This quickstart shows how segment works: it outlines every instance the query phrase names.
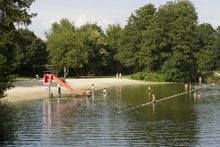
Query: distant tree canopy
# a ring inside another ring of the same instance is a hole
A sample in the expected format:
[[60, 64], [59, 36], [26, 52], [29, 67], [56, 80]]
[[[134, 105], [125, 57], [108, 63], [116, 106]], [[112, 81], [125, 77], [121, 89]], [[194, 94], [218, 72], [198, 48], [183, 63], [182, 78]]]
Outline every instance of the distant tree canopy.
[[54, 23], [52, 26], [51, 33], [50, 31], [47, 35], [47, 47], [49, 54], [49, 61], [51, 65], [58, 69], [64, 68], [64, 75], [65, 79], [68, 74], [69, 70], [69, 68], [78, 68], [88, 62], [88, 51], [86, 45], [83, 44], [83, 37], [81, 37], [73, 24], [67, 19], [63, 19], [58, 23]]
[[23, 1], [17, 0], [1, 0], [0, 3], [0, 9], [1, 13], [0, 18], [0, 66], [0, 97], [3, 97], [4, 95], [5, 90], [9, 89], [12, 85], [13, 79], [12, 73], [18, 64], [17, 65], [16, 54], [16, 50], [19, 45], [17, 43], [17, 33], [16, 26], [23, 25], [29, 25], [31, 22], [31, 18], [37, 14], [29, 13], [30, 4], [31, 5], [34, 0], [21, 0]]
[[147, 38], [144, 37], [144, 32], [146, 31], [150, 31], [151, 29], [151, 25], [155, 19], [154, 16], [156, 12], [156, 9], [153, 4], [149, 4], [142, 7], [140, 9], [136, 10], [136, 14], [131, 14], [131, 15], [128, 20], [128, 22], [123, 31], [122, 34], [119, 47], [119, 52], [118, 50], [117, 56], [120, 62], [124, 65], [128, 67], [130, 67], [134, 69], [134, 71], [142, 70], [146, 63], [143, 58], [139, 57], [144, 56], [144, 58], [150, 58], [150, 56], [140, 55], [143, 50], [143, 48], [141, 52], [142, 44]]
[[171, 1], [157, 8], [151, 3], [147, 4], [135, 11], [128, 19], [127, 23], [124, 28], [117, 24], [109, 25], [105, 32], [102, 31], [101, 27], [96, 24], [87, 24], [77, 28], [67, 19], [63, 19], [58, 23], [54, 23], [52, 26], [52, 30], [47, 35], [47, 40], [49, 55], [49, 61], [53, 66], [70, 68], [74, 70], [73, 73], [79, 75], [79, 70], [84, 75], [92, 75], [113, 74], [124, 71], [125, 73], [144, 72], [155, 72], [163, 75], [166, 81], [172, 81], [189, 82], [197, 80], [199, 76], [205, 76], [212, 71], [220, 68], [220, 28], [214, 29], [209, 23], [198, 24], [198, 17], [194, 6], [189, 0], [179, 0], [177, 1]]
[[135, 71], [157, 72], [162, 73], [167, 81], [195, 81], [199, 76], [217, 68], [219, 64], [219, 47], [217, 41], [219, 37], [210, 24], [203, 24], [199, 25], [197, 14], [193, 5], [189, 0], [181, 0], [180, 1], [168, 2], [156, 9], [153, 4], [149, 4], [142, 7], [129, 17], [128, 22], [123, 31], [118, 49], [117, 56], [119, 57], [119, 61], [125, 66], [131, 67]]
[[[107, 60], [106, 60], [109, 54], [106, 49], [106, 44], [104, 39], [105, 37], [101, 27], [96, 24], [87, 24], [82, 26], [77, 30], [80, 32], [80, 36], [83, 38], [82, 42], [85, 46], [88, 54], [88, 62], [84, 65], [83, 66], [83, 71], [87, 73], [87, 74], [98, 75], [102, 73], [103, 73], [104, 68], [107, 64]], [[81, 51], [80, 53], [82, 53]]]
[[120, 46], [120, 41], [122, 37], [122, 31], [123, 31], [122, 27], [118, 24], [109, 25], [107, 29], [106, 30], [106, 35], [105, 39], [107, 46], [107, 51], [109, 52], [109, 56], [107, 58], [108, 63], [107, 66], [109, 71], [111, 71], [110, 73], [118, 72], [122, 72], [120, 71], [123, 70], [123, 66], [120, 62], [120, 57], [119, 59], [118, 54]]
[[48, 64], [47, 63], [47, 59], [48, 55], [46, 47], [46, 43], [39, 38], [32, 32], [27, 29], [18, 29], [17, 34], [17, 39], [16, 37], [17, 43], [16, 55], [15, 55], [17, 62], [18, 66], [17, 64], [15, 71], [13, 72], [18, 75], [28, 76], [32, 76], [36, 74], [42, 74], [44, 69], [44, 65]]

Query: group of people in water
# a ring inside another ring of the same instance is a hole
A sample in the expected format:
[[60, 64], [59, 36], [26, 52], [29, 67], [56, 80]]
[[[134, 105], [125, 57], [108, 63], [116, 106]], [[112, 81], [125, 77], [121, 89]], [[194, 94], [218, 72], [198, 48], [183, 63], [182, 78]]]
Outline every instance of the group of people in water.
[[[156, 98], [153, 92], [151, 96], [151, 88], [152, 87], [148, 86], [148, 92], [151, 97], [151, 103], [154, 104], [157, 102], [156, 99]], [[186, 82], [184, 85], [185, 92], [193, 90], [192, 89], [192, 87], [190, 83], [189, 86]], [[193, 97], [196, 98], [201, 98], [202, 96], [201, 92], [197, 91], [196, 90], [193, 94]], [[199, 77], [199, 86], [207, 87], [205, 86], [207, 85], [202, 85], [202, 79], [203, 78]]]
[[[90, 96], [94, 97], [95, 87], [94, 83], [93, 85], [92, 83], [91, 88], [88, 88], [86, 92], [84, 94], [87, 98], [92, 97]], [[153, 93], [151, 88], [149, 85], [147, 88], [149, 96], [151, 99], [151, 103], [154, 104], [157, 102], [155, 94]], [[184, 85], [185, 91], [191, 91], [191, 83], [189, 86], [186, 82]], [[201, 98], [201, 93], [199, 92], [194, 92], [194, 95], [193, 93], [194, 98]], [[59, 96], [61, 96], [61, 89], [59, 84], [57, 84], [58, 92]], [[106, 87], [105, 89], [104, 87], [102, 91], [103, 95], [106, 95], [107, 93]], [[118, 74], [117, 72], [116, 77], [116, 78], [120, 78], [121, 77], [121, 73]], [[201, 80], [202, 80], [200, 76], [199, 81], [199, 85], [202, 86], [201, 84]]]
[[[95, 85], [93, 84], [92, 84], [91, 88], [91, 92], [89, 88], [87, 89], [86, 94], [85, 92], [86, 97], [94, 96], [95, 89]], [[102, 92], [103, 92], [103, 95], [106, 95], [107, 93], [107, 91], [105, 87]]]

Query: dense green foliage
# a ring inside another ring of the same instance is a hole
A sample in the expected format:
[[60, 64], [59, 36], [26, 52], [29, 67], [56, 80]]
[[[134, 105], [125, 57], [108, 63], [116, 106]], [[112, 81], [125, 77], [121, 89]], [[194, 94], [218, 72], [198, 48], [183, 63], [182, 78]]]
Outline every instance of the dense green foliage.
[[[106, 49], [106, 44], [104, 38], [104, 34], [101, 28], [96, 24], [87, 24], [82, 26], [77, 30], [80, 32], [79, 36], [83, 37], [82, 44], [86, 45], [85, 46], [86, 50], [88, 54], [88, 62], [84, 65], [83, 65], [82, 69], [85, 74], [94, 75], [96, 75], [103, 74], [105, 66], [107, 65], [107, 60], [106, 60], [109, 55], [109, 54]], [[84, 53], [80, 51], [79, 55]]]
[[150, 4], [143, 7], [136, 11], [136, 14], [132, 14], [128, 19], [128, 23], [125, 27], [122, 33], [122, 37], [121, 37], [119, 50], [117, 55], [120, 62], [124, 65], [128, 67], [130, 67], [134, 69], [134, 71], [143, 70], [141, 69], [145, 68], [149, 68], [149, 66], [147, 65], [148, 67], [146, 67], [146, 64], [150, 61], [146, 58], [157, 58], [148, 54], [153, 52], [148, 52], [147, 49], [142, 46], [144, 45], [146, 40], [150, 42], [145, 36], [147, 32], [145, 31], [150, 31], [152, 30], [151, 25], [152, 25], [155, 18], [154, 18], [156, 11], [155, 7], [151, 4]]
[[9, 89], [12, 85], [13, 77], [11, 74], [18, 64], [16, 58], [16, 50], [19, 45], [17, 43], [17, 33], [16, 26], [21, 25], [27, 25], [31, 23], [31, 18], [36, 15], [27, 11], [34, 0], [1, 0], [0, 3], [0, 8], [2, 14], [4, 14], [0, 16], [0, 68], [0, 97], [3, 97], [4, 95], [5, 90]]
[[15, 74], [25, 76], [34, 76], [35, 74], [39, 74], [42, 76], [43, 70], [44, 72], [44, 67], [43, 65], [47, 64], [47, 60], [48, 54], [46, 48], [46, 43], [39, 38], [32, 32], [26, 29], [19, 29], [17, 33], [17, 42], [16, 57], [15, 55], [17, 62], [18, 66], [17, 66], [15, 71], [14, 72]]
[[108, 63], [107, 69], [112, 72], [109, 73], [113, 73], [116, 72], [118, 73], [123, 70], [123, 66], [120, 62], [120, 57], [118, 57], [118, 54], [120, 46], [120, 41], [122, 37], [122, 31], [123, 31], [122, 27], [118, 24], [114, 25], [109, 25], [106, 31], [106, 35], [105, 40], [107, 45], [107, 49], [109, 53], [109, 55], [107, 59]]
[[64, 77], [68, 76], [69, 68], [78, 68], [88, 62], [88, 53], [86, 49], [86, 47], [82, 42], [83, 38], [82, 37], [77, 34], [80, 34], [76, 30], [74, 25], [67, 19], [63, 19], [58, 23], [54, 23], [52, 26], [52, 30], [47, 35], [47, 47], [49, 54], [49, 58], [50, 64], [59, 70], [63, 67], [64, 71]]
[[140, 72], [133, 74], [129, 77], [132, 79], [138, 80], [142, 80], [156, 82], [163, 82], [167, 81], [164, 75], [160, 73], [150, 72], [151, 73], [145, 72]]
[[136, 13], [131, 15], [126, 26], [124, 28], [119, 49], [120, 62], [125, 66], [131, 67], [136, 71], [145, 71], [145, 75], [153, 72], [162, 73], [165, 80], [168, 81], [187, 81], [185, 82], [195, 81], [200, 76], [205, 76], [218, 67], [219, 48], [218, 39], [219, 37], [210, 24], [203, 24], [199, 25], [197, 21], [197, 14], [193, 5], [190, 1], [186, 0], [180, 0], [182, 1], [168, 2], [157, 9], [151, 4], [149, 4], [137, 10]]
[[[220, 28], [214, 29], [209, 23], [198, 24], [198, 17], [195, 8], [191, 2], [187, 0], [181, 0], [179, 1], [169, 2], [157, 8], [151, 3], [144, 6], [135, 11], [128, 19], [127, 23], [124, 28], [117, 24], [109, 25], [104, 34], [100, 27], [96, 24], [87, 24], [77, 29], [70, 21], [66, 20], [70, 27], [63, 25], [61, 20], [60, 24], [56, 23], [52, 25], [52, 30], [48, 35], [48, 47], [50, 63], [54, 66], [67, 66], [72, 69], [73, 74], [79, 75], [79, 71], [85, 75], [91, 75], [114, 74], [117, 72], [122, 72], [125, 74], [139, 72], [137, 77], [141, 76], [144, 73], [149, 76], [158, 77], [158, 81], [168, 81], [191, 82], [197, 80], [199, 76], [206, 77], [214, 70], [220, 68]], [[155, 81], [156, 78], [148, 78], [146, 79]], [[70, 54], [69, 51], [74, 51], [74, 54]], [[59, 28], [60, 32], [54, 29]], [[72, 56], [72, 58], [66, 57], [70, 55]], [[76, 58], [81, 58], [81, 63], [80, 61]], [[72, 45], [74, 41], [74, 48]], [[68, 35], [69, 34], [76, 34], [74, 35]]]

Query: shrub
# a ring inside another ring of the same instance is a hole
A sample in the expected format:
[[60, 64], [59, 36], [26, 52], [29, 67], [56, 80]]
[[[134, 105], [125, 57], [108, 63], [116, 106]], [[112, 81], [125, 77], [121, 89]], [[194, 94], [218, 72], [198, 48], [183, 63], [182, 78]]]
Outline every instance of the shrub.
[[165, 77], [164, 75], [160, 73], [150, 72], [140, 72], [133, 74], [130, 76], [132, 80], [133, 79], [138, 80], [142, 80], [156, 82], [162, 82], [166, 81]]

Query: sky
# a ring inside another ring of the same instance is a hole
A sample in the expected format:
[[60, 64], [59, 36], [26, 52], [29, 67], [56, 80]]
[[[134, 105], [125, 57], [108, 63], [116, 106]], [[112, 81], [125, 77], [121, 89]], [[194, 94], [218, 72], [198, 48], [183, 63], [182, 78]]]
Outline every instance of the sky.
[[[71, 21], [78, 27], [84, 24], [89, 23], [95, 23], [95, 22], [99, 25], [104, 29], [110, 24], [115, 24], [117, 23], [123, 26], [125, 25], [129, 16], [139, 8], [146, 4], [150, 3], [154, 4], [157, 8], [161, 5], [164, 5], [168, 0], [36, 0], [30, 7], [30, 12], [38, 13], [37, 14], [36, 18], [32, 18], [32, 24], [28, 28], [36, 34], [39, 38], [45, 39], [45, 32], [49, 32], [51, 28], [51, 24], [55, 22], [59, 22], [63, 18], [67, 18]], [[203, 23], [206, 22], [211, 24], [215, 28], [220, 25], [220, 0], [191, 0], [195, 7], [198, 14], [199, 23]]]

